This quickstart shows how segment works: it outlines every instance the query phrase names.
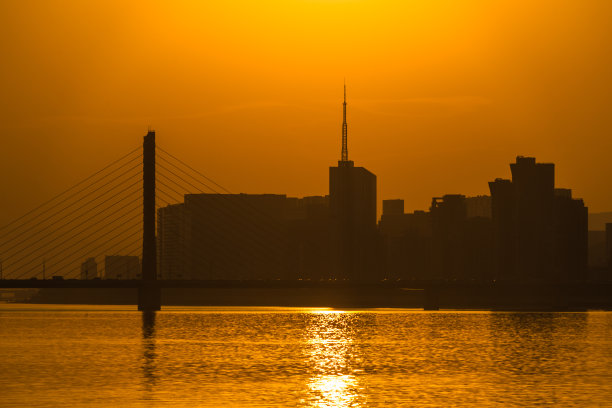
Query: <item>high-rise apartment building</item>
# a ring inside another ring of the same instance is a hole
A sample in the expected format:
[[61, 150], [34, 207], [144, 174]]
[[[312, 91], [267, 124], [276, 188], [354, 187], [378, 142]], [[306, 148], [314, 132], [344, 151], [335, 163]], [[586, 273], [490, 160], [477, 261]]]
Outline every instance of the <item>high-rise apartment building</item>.
[[535, 158], [518, 156], [515, 163], [510, 164], [512, 180], [497, 179], [489, 183], [492, 199], [492, 213], [494, 230], [496, 278], [500, 280], [513, 281], [558, 281], [581, 280], [586, 279], [588, 238], [587, 209], [582, 201], [572, 198], [570, 189], [555, 189], [554, 172], [554, 163], [537, 163]]

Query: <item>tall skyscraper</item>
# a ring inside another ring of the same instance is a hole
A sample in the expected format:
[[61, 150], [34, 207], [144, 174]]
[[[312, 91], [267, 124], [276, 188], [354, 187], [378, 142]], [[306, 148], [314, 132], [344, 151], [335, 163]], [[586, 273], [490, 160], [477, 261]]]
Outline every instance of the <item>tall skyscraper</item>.
[[346, 84], [344, 90], [341, 159], [336, 167], [330, 167], [329, 192], [330, 190], [330, 208], [334, 226], [335, 269], [337, 273], [335, 277], [339, 279], [364, 280], [378, 279], [375, 272], [376, 266], [375, 257], [377, 245], [376, 236], [376, 176], [363, 167], [355, 167], [353, 161], [348, 160], [348, 142], [346, 112]]

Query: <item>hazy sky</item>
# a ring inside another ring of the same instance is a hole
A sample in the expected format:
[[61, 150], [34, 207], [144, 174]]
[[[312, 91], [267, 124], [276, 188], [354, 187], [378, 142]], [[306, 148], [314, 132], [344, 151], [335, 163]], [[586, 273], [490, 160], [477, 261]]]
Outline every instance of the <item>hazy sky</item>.
[[0, 178], [1, 182], [0, 225], [140, 145], [149, 124], [157, 131], [158, 144], [235, 192], [280, 193], [296, 196], [327, 194], [329, 169], [340, 157], [342, 85], [344, 77], [348, 84], [349, 158], [378, 175], [379, 199], [404, 198], [408, 210], [429, 208], [431, 197], [447, 193], [488, 194], [487, 180], [510, 176], [508, 164], [518, 155], [535, 155], [539, 161], [556, 162], [557, 186], [570, 188], [594, 211], [612, 210], [612, 23], [612, 2], [607, 0], [416, 1], [410, 0], [80, 1], [4, 0], [0, 1]]

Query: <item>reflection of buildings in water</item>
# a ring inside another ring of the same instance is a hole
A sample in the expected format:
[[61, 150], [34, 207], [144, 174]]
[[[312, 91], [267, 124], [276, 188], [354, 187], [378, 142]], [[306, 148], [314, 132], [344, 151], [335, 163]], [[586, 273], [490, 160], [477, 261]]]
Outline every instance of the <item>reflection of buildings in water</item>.
[[[591, 343], [586, 340], [588, 328], [588, 313], [528, 312], [494, 312], [489, 314], [489, 342], [481, 346], [487, 348], [486, 353], [487, 362], [490, 366], [488, 371], [492, 373], [488, 381], [500, 390], [494, 394], [505, 396], [501, 403], [505, 405], [522, 406], [569, 406], [576, 403], [572, 393], [580, 389], [583, 373], [592, 372], [584, 364], [594, 357], [592, 351], [583, 346]], [[483, 362], [479, 361], [478, 366], [484, 368]], [[566, 395], [567, 390], [569, 386], [573, 390]], [[586, 404], [593, 406], [597, 404]]]
[[[532, 381], [536, 381], [539, 375], [545, 375], [553, 369], [555, 364], [569, 356], [575, 356], [575, 353], [563, 353], [573, 344], [580, 344], [586, 335], [588, 313], [525, 312], [508, 313], [491, 313], [489, 320], [489, 329], [491, 341], [491, 356], [497, 365], [509, 371], [532, 375]], [[572, 362], [568, 361], [565, 367], [571, 366]]]
[[151, 391], [155, 385], [157, 378], [155, 361], [156, 357], [155, 330], [155, 320], [156, 316], [155, 311], [142, 311], [142, 332], [143, 358], [142, 367], [145, 386], [147, 391]]
[[325, 311], [323, 312], [315, 312], [309, 315], [310, 320], [306, 334], [306, 345], [310, 376], [308, 387], [308, 404], [313, 407], [354, 407], [365, 406], [365, 398], [360, 380], [355, 374], [359, 372], [359, 366], [360, 358], [355, 340], [356, 329], [360, 323], [360, 316], [355, 313], [349, 313], [338, 311]]

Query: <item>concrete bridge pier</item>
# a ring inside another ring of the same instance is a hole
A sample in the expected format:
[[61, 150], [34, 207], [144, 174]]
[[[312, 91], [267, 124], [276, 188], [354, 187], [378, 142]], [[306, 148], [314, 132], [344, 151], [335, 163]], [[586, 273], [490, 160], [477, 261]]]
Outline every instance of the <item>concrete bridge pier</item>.
[[159, 311], [161, 308], [161, 288], [158, 286], [148, 282], [144, 282], [144, 284], [138, 288], [138, 310], [143, 311]]

